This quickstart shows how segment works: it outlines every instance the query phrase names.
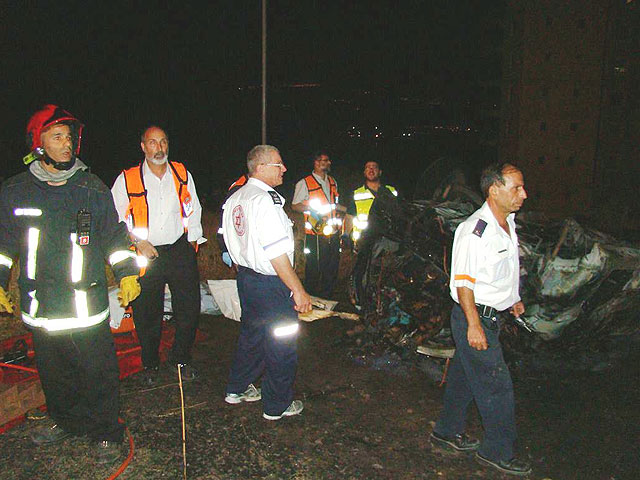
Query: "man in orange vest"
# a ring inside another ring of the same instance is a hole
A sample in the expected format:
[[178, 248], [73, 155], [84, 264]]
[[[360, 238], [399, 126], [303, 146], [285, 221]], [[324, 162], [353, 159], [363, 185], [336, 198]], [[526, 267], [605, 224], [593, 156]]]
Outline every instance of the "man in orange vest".
[[169, 357], [170, 362], [181, 367], [183, 378], [194, 378], [198, 374], [191, 365], [191, 351], [195, 338], [200, 310], [199, 276], [196, 259], [197, 245], [205, 242], [201, 221], [201, 209], [192, 176], [183, 164], [168, 160], [169, 142], [164, 130], [156, 126], [149, 126], [141, 135], [141, 147], [146, 159], [136, 166], [123, 171], [116, 180], [112, 188], [112, 194], [119, 217], [126, 222], [133, 242], [140, 257], [149, 262], [140, 281], [142, 291], [137, 301], [132, 302], [134, 320], [142, 349], [143, 377], [146, 383], [152, 384], [157, 382], [159, 368], [159, 350], [164, 309], [164, 292], [166, 283], [171, 290], [174, 322], [176, 327], [174, 343]]
[[[233, 263], [223, 238], [224, 228], [223, 230], [222, 223], [223, 211], [221, 208], [220, 217], [220, 226], [217, 233], [217, 238], [221, 254], [221, 258], [224, 264], [231, 268], [233, 267]], [[234, 193], [241, 187], [245, 185], [250, 177], [245, 173], [229, 186], [225, 201]]]
[[305, 222], [305, 238], [304, 251], [306, 260], [305, 275], [305, 287], [311, 294], [324, 298], [331, 297], [338, 274], [339, 258], [340, 236], [342, 229], [342, 219], [346, 210], [345, 206], [339, 204], [339, 197], [337, 184], [334, 178], [329, 175], [331, 164], [331, 160], [326, 152], [318, 151], [313, 154], [311, 158], [314, 164], [313, 172], [308, 176], [300, 180], [296, 185], [292, 203], [293, 210], [304, 214]]

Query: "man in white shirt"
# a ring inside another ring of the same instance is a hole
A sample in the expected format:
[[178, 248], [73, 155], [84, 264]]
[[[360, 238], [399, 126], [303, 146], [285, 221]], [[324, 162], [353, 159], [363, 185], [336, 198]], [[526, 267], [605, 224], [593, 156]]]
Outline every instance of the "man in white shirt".
[[[461, 452], [477, 451], [476, 458], [479, 463], [492, 467], [505, 474], [526, 475], [532, 471], [529, 465], [515, 457], [514, 445], [516, 437], [513, 385], [508, 368], [504, 360], [499, 339], [499, 324], [497, 314], [508, 309], [515, 316], [520, 316], [526, 310], [519, 296], [519, 270], [518, 243], [514, 218], [527, 196], [521, 171], [511, 164], [492, 164], [483, 171], [480, 184], [487, 202], [456, 229], [453, 246], [450, 287], [454, 304], [451, 315], [451, 330], [456, 346], [444, 397], [444, 407], [431, 435], [431, 442], [446, 449]], [[465, 436], [465, 428], [468, 406], [475, 400], [485, 432], [482, 442]]]
[[205, 241], [201, 222], [201, 208], [193, 179], [183, 164], [168, 160], [169, 142], [164, 130], [156, 126], [149, 126], [141, 135], [141, 148], [146, 158], [141, 164], [123, 171], [117, 178], [112, 188], [112, 194], [120, 220], [126, 222], [133, 242], [140, 256], [148, 261], [140, 280], [142, 291], [136, 302], [132, 303], [134, 320], [141, 347], [145, 381], [150, 384], [156, 383], [160, 361], [158, 352], [161, 338], [165, 285], [168, 284], [172, 295], [173, 316], [175, 325], [175, 339], [169, 358], [170, 362], [181, 366], [183, 378], [194, 378], [198, 374], [191, 364], [191, 351], [195, 338], [200, 312], [199, 276], [196, 259], [197, 246]]
[[304, 214], [305, 228], [304, 252], [305, 256], [305, 288], [313, 295], [325, 298], [331, 298], [337, 278], [340, 258], [340, 235], [342, 231], [342, 224], [346, 208], [339, 204], [339, 196], [337, 183], [330, 173], [332, 161], [325, 151], [316, 151], [311, 158], [314, 166], [312, 173], [297, 182], [292, 201], [292, 210]]
[[[298, 328], [297, 312], [305, 313], [311, 310], [311, 300], [293, 269], [294, 240], [291, 222], [283, 209], [285, 199], [273, 189], [281, 183], [286, 168], [277, 149], [268, 145], [258, 145], [249, 152], [247, 158], [249, 181], [226, 200], [223, 209], [222, 229], [225, 243], [232, 260], [238, 266], [237, 285], [242, 310], [240, 335], [226, 391], [225, 401], [230, 404], [263, 400], [263, 417], [268, 420], [278, 420], [283, 417], [297, 415], [303, 410], [303, 402], [293, 399], [293, 385], [297, 363], [296, 345]], [[252, 385], [263, 373], [262, 390]]]

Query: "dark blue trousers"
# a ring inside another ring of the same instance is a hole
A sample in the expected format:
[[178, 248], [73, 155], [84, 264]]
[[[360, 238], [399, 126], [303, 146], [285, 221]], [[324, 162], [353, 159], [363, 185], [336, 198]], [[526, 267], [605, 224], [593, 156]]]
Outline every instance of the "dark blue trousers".
[[434, 429], [438, 434], [448, 437], [465, 432], [468, 407], [474, 399], [481, 416], [485, 435], [479, 449], [481, 455], [492, 460], [511, 460], [514, 456], [514, 444], [516, 437], [513, 385], [509, 371], [504, 359], [498, 337], [500, 329], [483, 327], [488, 344], [488, 349], [483, 351], [474, 350], [469, 344], [467, 338], [467, 320], [460, 306], [456, 302], [451, 315], [451, 330], [456, 347], [456, 351], [451, 363], [444, 398], [444, 407]]
[[238, 293], [242, 310], [240, 334], [227, 388], [225, 393], [242, 393], [264, 373], [262, 384], [262, 398], [264, 412], [269, 415], [280, 415], [293, 401], [293, 386], [297, 364], [297, 354], [296, 350], [297, 334], [276, 337], [273, 333], [274, 328], [284, 324], [298, 323], [297, 313], [294, 309], [294, 304], [290, 291], [278, 277], [259, 274], [249, 268], [239, 267], [237, 278]]

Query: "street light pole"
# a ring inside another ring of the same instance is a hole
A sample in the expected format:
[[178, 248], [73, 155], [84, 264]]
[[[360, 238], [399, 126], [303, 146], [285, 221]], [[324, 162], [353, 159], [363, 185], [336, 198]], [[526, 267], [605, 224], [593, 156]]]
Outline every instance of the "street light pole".
[[266, 129], [266, 88], [267, 80], [266, 76], [267, 44], [267, 23], [266, 19], [267, 11], [267, 0], [262, 0], [262, 115], [261, 138], [261, 143], [265, 145], [267, 140]]

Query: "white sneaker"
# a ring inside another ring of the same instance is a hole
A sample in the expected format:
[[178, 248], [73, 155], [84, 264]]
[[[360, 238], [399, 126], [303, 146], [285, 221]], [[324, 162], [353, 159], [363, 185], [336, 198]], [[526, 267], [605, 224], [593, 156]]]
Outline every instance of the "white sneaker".
[[278, 420], [286, 416], [292, 416], [300, 414], [303, 410], [304, 406], [302, 401], [298, 400], [294, 400], [289, 406], [286, 410], [279, 415], [269, 415], [263, 412], [263, 418], [270, 420]]
[[238, 404], [242, 402], [253, 402], [261, 400], [261, 388], [256, 388], [253, 384], [249, 384], [245, 392], [239, 394], [235, 393], [227, 393], [225, 397], [225, 402], [229, 404]]

